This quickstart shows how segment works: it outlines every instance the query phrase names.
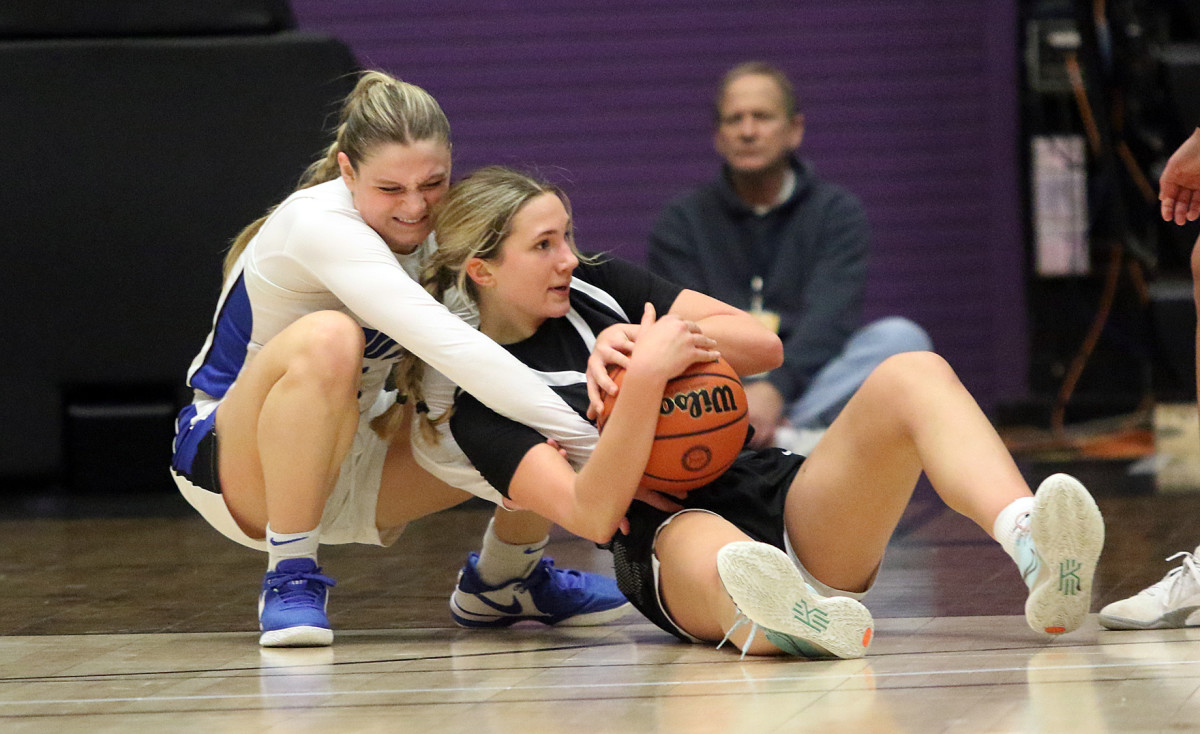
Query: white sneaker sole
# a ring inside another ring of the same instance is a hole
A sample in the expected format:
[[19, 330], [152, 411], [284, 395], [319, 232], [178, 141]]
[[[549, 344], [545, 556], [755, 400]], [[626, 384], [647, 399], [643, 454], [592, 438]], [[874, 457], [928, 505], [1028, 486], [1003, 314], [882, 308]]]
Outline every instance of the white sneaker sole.
[[[459, 592], [456, 588], [450, 602], [451, 619], [458, 625], [467, 628], [497, 628], [509, 626], [518, 622], [529, 621], [552, 625], [546, 616], [539, 614], [532, 602], [528, 602], [535, 612], [528, 614], [507, 615], [494, 610], [472, 611], [465, 608], [460, 599], [473, 603], [477, 595]], [[578, 614], [556, 622], [551, 626], [562, 627], [578, 627], [603, 625], [621, 618], [625, 616], [634, 609], [632, 603], [626, 602], [621, 605], [610, 609]]]
[[556, 627], [576, 627], [601, 625], [621, 618], [633, 610], [633, 605], [627, 602], [622, 605], [611, 609], [575, 615], [555, 624]]
[[[728, 544], [719, 550], [717, 556], [718, 572], [725, 589], [741, 612], [760, 627], [795, 638], [832, 656], [847, 659], [863, 657], [873, 634], [873, 620], [869, 611], [858, 601], [845, 597], [822, 597], [813, 592], [789, 557], [778, 549], [764, 543], [743, 541]], [[789, 649], [775, 643], [787, 652], [800, 655], [800, 645]]]
[[1107, 611], [1107, 607], [1100, 612], [1097, 619], [1103, 627], [1112, 630], [1133, 630], [1176, 629], [1200, 626], [1200, 606], [1192, 605], [1169, 611], [1151, 620], [1145, 620], [1121, 616], [1113, 612]]
[[294, 627], [262, 632], [259, 641], [261, 647], [318, 647], [331, 645], [333, 640], [333, 633], [331, 629], [308, 626]]
[[1037, 632], [1054, 635], [1070, 632], [1081, 626], [1090, 610], [1094, 575], [1103, 546], [1105, 531], [1103, 519], [1094, 500], [1081, 483], [1066, 474], [1055, 474], [1043, 481], [1035, 495], [1035, 508], [1031, 516], [1031, 533], [1041, 564], [1025, 606], [1026, 621]]

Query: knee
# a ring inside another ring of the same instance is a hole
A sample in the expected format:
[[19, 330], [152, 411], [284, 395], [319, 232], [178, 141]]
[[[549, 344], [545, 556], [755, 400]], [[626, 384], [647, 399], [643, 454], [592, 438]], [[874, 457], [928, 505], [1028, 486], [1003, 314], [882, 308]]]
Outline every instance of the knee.
[[921, 384], [927, 384], [935, 382], [957, 382], [958, 378], [953, 369], [943, 357], [935, 353], [927, 351], [912, 351], [891, 356], [879, 365], [868, 379], [873, 388], [883, 390], [892, 395], [915, 395], [914, 388]]
[[873, 322], [865, 328], [871, 332], [873, 338], [883, 345], [883, 350], [892, 354], [925, 351], [932, 349], [932, 342], [927, 332], [920, 326], [910, 319], [899, 316], [889, 316]]
[[332, 311], [324, 311], [307, 315], [296, 325], [300, 327], [299, 346], [289, 366], [289, 372], [320, 383], [328, 389], [356, 386], [361, 374], [364, 339], [361, 327], [348, 315]]

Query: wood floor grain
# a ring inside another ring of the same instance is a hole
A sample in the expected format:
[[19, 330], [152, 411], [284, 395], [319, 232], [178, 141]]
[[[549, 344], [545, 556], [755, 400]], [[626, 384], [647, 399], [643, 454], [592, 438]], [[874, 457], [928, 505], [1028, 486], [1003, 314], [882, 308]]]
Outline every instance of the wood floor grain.
[[[491, 511], [474, 503], [414, 523], [394, 547], [339, 546], [322, 548], [321, 564], [338, 582], [328, 606], [337, 635], [333, 648], [262, 651], [256, 643], [256, 598], [265, 558], [221, 538], [175, 496], [133, 494], [117, 497], [24, 496], [0, 514], [0, 732], [396, 732], [706, 732], [1067, 732], [1200, 731], [1200, 629], [1141, 632], [1103, 632], [1092, 617], [1082, 630], [1048, 642], [1031, 633], [1021, 616], [1025, 591], [1012, 563], [982, 530], [951, 512], [923, 485], [905, 516], [867, 602], [879, 624], [868, 658], [856, 661], [740, 660], [731, 651], [679, 643], [636, 615], [601, 627], [556, 629], [533, 625], [498, 631], [463, 630], [451, 623], [446, 604], [465, 553], [476, 548]], [[1119, 464], [1079, 467], [1106, 515], [1107, 543], [1095, 584], [1094, 609], [1156, 581], [1169, 569], [1165, 556], [1200, 544], [1200, 494], [1131, 494]], [[560, 565], [610, 574], [610, 557], [591, 544], [555, 531], [549, 552]], [[1061, 467], [1023, 466], [1032, 484]]]

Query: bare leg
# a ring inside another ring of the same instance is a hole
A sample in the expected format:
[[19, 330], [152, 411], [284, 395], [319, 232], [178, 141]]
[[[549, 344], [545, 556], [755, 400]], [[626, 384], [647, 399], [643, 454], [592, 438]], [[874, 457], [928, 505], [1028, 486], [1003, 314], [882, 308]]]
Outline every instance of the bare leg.
[[335, 312], [317, 312], [297, 320], [265, 345], [242, 373], [217, 411], [217, 434], [220, 442], [219, 467], [225, 500], [235, 520], [251, 537], [264, 538], [268, 519], [273, 530], [284, 533], [304, 532], [317, 526], [343, 460], [351, 445], [358, 421], [356, 394], [360, 378], [363, 338], [361, 328], [348, 316]]
[[410, 438], [411, 423], [407, 414], [390, 442], [382, 473], [376, 509], [376, 524], [385, 538], [394, 529], [399, 529], [409, 522], [461, 503], [471, 498], [471, 494], [451, 486], [430, 474], [416, 462], [412, 454]]
[[498, 539], [505, 543], [512, 545], [530, 545], [538, 543], [546, 538], [553, 523], [530, 511], [509, 511], [502, 508], [497, 508], [493, 516], [492, 529]]
[[861, 592], [869, 585], [922, 470], [948, 506], [973, 520], [989, 534], [1000, 510], [1019, 497], [1031, 495], [1030, 489], [989, 421], [943, 359], [931, 353], [913, 352], [891, 357], [877, 368], [847, 405], [803, 465], [789, 492], [785, 511], [788, 536], [799, 559], [815, 577], [833, 588]]
[[[751, 539], [722, 517], [702, 512], [687, 512], [675, 518], [659, 533], [655, 547], [660, 564], [660, 589], [664, 603], [672, 618], [686, 632], [702, 640], [719, 641], [732, 626], [737, 616], [735, 605], [725, 590], [717, 570], [717, 552], [730, 543]], [[759, 634], [747, 652], [751, 654], [777, 654], [781, 651]], [[741, 649], [750, 630], [748, 624], [735, 632], [730, 641]]]
[[[411, 415], [405, 415], [390, 443], [382, 474], [376, 513], [377, 526], [384, 532], [420, 518], [461, 503], [473, 497], [469, 492], [452, 487], [426, 471], [413, 458], [410, 439]], [[552, 523], [529, 511], [510, 511], [498, 507], [494, 514], [493, 530], [501, 541], [514, 545], [527, 545], [539, 542], [546, 538]]]

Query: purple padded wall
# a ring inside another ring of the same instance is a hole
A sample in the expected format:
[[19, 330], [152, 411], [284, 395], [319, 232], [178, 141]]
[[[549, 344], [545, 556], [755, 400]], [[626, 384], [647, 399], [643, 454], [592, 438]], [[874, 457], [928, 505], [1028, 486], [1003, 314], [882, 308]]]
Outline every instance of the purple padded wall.
[[904, 314], [920, 322], [983, 405], [1026, 394], [1027, 359], [1022, 224], [1018, 182], [1015, 0], [924, 1], [854, 0], [822, 4], [759, 0], [725, 3], [684, 0], [516, 3], [449, 0], [434, 4], [360, 0], [356, 3], [292, 0], [299, 27], [331, 33], [349, 44], [364, 66], [382, 68], [431, 90], [443, 105], [453, 124], [457, 175], [491, 162], [538, 168], [572, 193], [581, 245], [643, 261], [646, 235], [659, 208], [677, 191], [715, 175], [718, 162], [710, 146], [712, 86], [728, 66], [754, 57], [781, 65], [796, 81], [808, 127], [802, 151], [827, 178], [847, 186], [864, 200], [875, 234], [867, 315]]

